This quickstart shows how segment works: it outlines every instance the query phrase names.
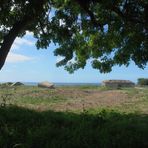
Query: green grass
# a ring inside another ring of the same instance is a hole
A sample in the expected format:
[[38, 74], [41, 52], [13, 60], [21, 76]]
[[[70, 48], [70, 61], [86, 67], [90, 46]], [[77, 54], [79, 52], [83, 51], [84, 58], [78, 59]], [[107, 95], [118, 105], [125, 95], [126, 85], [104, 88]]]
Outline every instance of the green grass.
[[[83, 104], [83, 100], [85, 100], [85, 93], [89, 95], [89, 92], [94, 91], [100, 92], [110, 91], [110, 93], [112, 93], [111, 91], [114, 91], [114, 89], [105, 87], [91, 86], [82, 86], [64, 87], [60, 87], [57, 89], [45, 89], [36, 87], [28, 86], [21, 86], [11, 88], [13, 87], [0, 88], [0, 104], [2, 103], [28, 107], [28, 106], [35, 109], [37, 107], [48, 109], [52, 106], [51, 110], [52, 109], [53, 109], [55, 105], [65, 104], [65, 105], [75, 101], [81, 101]], [[141, 88], [143, 89], [129, 88], [122, 88], [115, 90], [117, 91], [125, 94], [128, 96], [128, 100], [120, 105], [116, 106], [110, 106], [110, 108], [117, 109], [121, 110], [125, 112], [135, 112], [148, 113], [148, 88], [146, 87]], [[59, 89], [66, 91], [62, 94], [58, 93], [62, 90]], [[76, 95], [72, 93], [76, 91]], [[64, 94], [68, 92], [71, 92], [68, 94]], [[104, 108], [107, 106], [101, 106]]]
[[44, 98], [38, 97], [40, 98], [36, 97], [37, 98], [30, 97], [26, 97], [28, 96], [22, 98], [19, 100], [15, 100], [17, 101], [14, 103], [23, 104], [25, 105], [26, 104], [41, 105], [42, 104], [43, 105], [55, 103], [60, 103], [66, 100], [65, 98], [59, 96], [55, 96], [48, 98]]
[[25, 105], [35, 105], [33, 106], [40, 105], [49, 105], [57, 103], [56, 104], [66, 101], [66, 98], [60, 95], [56, 94], [54, 94], [54, 90], [44, 89], [36, 87], [28, 86], [21, 86], [17, 87], [13, 87], [15, 88], [8, 87], [3, 89], [2, 92], [0, 89], [0, 95], [1, 95], [0, 102], [4, 101], [1, 98], [6, 98], [6, 104]]
[[[62, 87], [54, 90], [54, 89], [51, 90], [33, 87], [20, 86], [22, 87], [6, 88], [0, 89], [0, 100], [1, 104], [6, 98], [5, 106], [0, 107], [0, 148], [147, 148], [148, 146], [148, 88], [136, 89], [138, 88], [123, 88], [115, 90], [109, 88], [101, 87], [91, 87], [87, 86], [79, 87], [69, 87], [71, 88]], [[79, 101], [85, 100], [85, 95], [82, 94], [89, 93], [90, 91], [105, 92], [113, 93], [112, 91], [120, 92], [128, 96], [128, 99], [124, 102], [117, 106], [116, 105], [107, 107], [102, 105], [101, 107], [91, 108], [86, 108], [83, 110], [66, 111], [58, 112], [54, 111], [54, 107], [57, 105], [69, 103], [74, 100]], [[75, 97], [73, 93], [74, 89], [78, 93], [83, 93]], [[59, 93], [60, 89], [64, 90], [64, 93]]]
[[77, 114], [69, 112], [56, 112], [50, 111], [38, 112], [28, 109], [12, 106], [10, 107], [0, 108], [0, 147], [3, 148], [21, 147], [22, 148], [116, 148], [148, 148], [148, 115], [132, 114], [128, 114], [107, 110], [103, 110], [98, 112], [92, 113], [83, 113]]
[[120, 111], [121, 110], [127, 112], [137, 112], [141, 113], [148, 114], [148, 88], [144, 87], [146, 88], [143, 87], [142, 89], [128, 88], [123, 88], [122, 91], [124, 91], [128, 96], [128, 101], [125, 101], [127, 102], [121, 105], [123, 106], [117, 107]]

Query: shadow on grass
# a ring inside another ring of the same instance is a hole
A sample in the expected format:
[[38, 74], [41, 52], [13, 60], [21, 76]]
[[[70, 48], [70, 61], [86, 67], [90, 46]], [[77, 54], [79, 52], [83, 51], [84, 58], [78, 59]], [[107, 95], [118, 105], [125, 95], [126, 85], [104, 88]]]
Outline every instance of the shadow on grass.
[[27, 109], [15, 107], [7, 107], [3, 108], [0, 108], [0, 148], [13, 148], [17, 147], [24, 148], [139, 148], [148, 148], [148, 116], [144, 115], [128, 114], [129, 115], [119, 113], [112, 111], [107, 111], [103, 110], [97, 114], [91, 114], [85, 113], [81, 114], [77, 114], [66, 112], [56, 112], [50, 111], [42, 112], [38, 112]]

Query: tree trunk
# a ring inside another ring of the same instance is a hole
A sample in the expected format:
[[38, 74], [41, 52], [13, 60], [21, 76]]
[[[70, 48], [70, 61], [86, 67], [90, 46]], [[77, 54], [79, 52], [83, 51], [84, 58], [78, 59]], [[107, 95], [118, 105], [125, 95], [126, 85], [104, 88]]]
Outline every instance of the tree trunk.
[[[6, 36], [5, 34], [2, 44], [0, 44], [0, 71], [5, 63], [6, 59], [6, 58], [14, 41], [19, 34], [27, 29], [27, 25], [28, 25], [34, 21], [34, 20], [38, 18], [38, 16], [42, 13], [43, 9], [43, 6], [46, 2], [46, 0], [37, 0], [39, 1], [35, 1], [34, 6], [31, 2], [32, 7], [29, 8], [33, 10], [32, 13], [27, 14], [22, 18], [23, 19], [15, 23], [12, 27], [12, 28]], [[34, 13], [35, 12], [37, 13]]]
[[0, 70], [1, 70], [6, 60], [6, 58], [14, 41], [18, 35], [20, 33], [24, 30], [26, 25], [28, 24], [29, 18], [26, 18], [24, 17], [23, 21], [20, 21], [15, 23], [12, 28], [6, 36], [4, 36], [3, 42], [2, 42], [0, 50]]

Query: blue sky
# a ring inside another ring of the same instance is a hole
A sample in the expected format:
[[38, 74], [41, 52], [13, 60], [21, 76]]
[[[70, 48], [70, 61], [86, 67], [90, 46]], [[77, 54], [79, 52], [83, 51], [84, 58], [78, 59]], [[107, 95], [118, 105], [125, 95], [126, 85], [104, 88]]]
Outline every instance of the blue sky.
[[21, 38], [17, 38], [15, 42], [12, 47], [8, 57], [6, 63], [0, 73], [0, 81], [2, 82], [11, 81], [32, 82], [48, 81], [51, 82], [67, 82], [65, 83], [71, 82], [94, 83], [98, 83], [104, 80], [109, 79], [122, 79], [131, 80], [135, 82], [137, 81], [137, 78], [146, 77], [144, 78], [148, 77], [148, 66], [143, 70], [134, 65], [134, 63], [131, 63], [129, 67], [121, 66], [123, 67], [117, 67], [119, 66], [114, 67], [111, 73], [106, 74], [102, 74], [97, 70], [93, 69], [89, 63], [86, 65], [85, 69], [81, 69], [77, 71], [73, 74], [70, 74], [66, 71], [65, 71], [63, 67], [58, 68], [56, 67], [56, 63], [60, 58], [61, 57], [56, 57], [52, 54], [55, 48], [54, 44], [50, 44], [49, 48], [47, 49], [43, 49], [37, 50], [35, 44], [35, 40], [32, 36], [31, 33], [27, 33], [26, 37]]

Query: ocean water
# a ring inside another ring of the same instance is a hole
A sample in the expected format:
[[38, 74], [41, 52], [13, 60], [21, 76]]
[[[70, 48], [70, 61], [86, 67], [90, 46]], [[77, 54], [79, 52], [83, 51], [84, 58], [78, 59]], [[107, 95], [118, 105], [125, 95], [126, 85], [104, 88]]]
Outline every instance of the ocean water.
[[[100, 83], [52, 83], [56, 86], [99, 86], [102, 84]], [[38, 82], [24, 82], [25, 85], [32, 86], [37, 86], [38, 84]]]

